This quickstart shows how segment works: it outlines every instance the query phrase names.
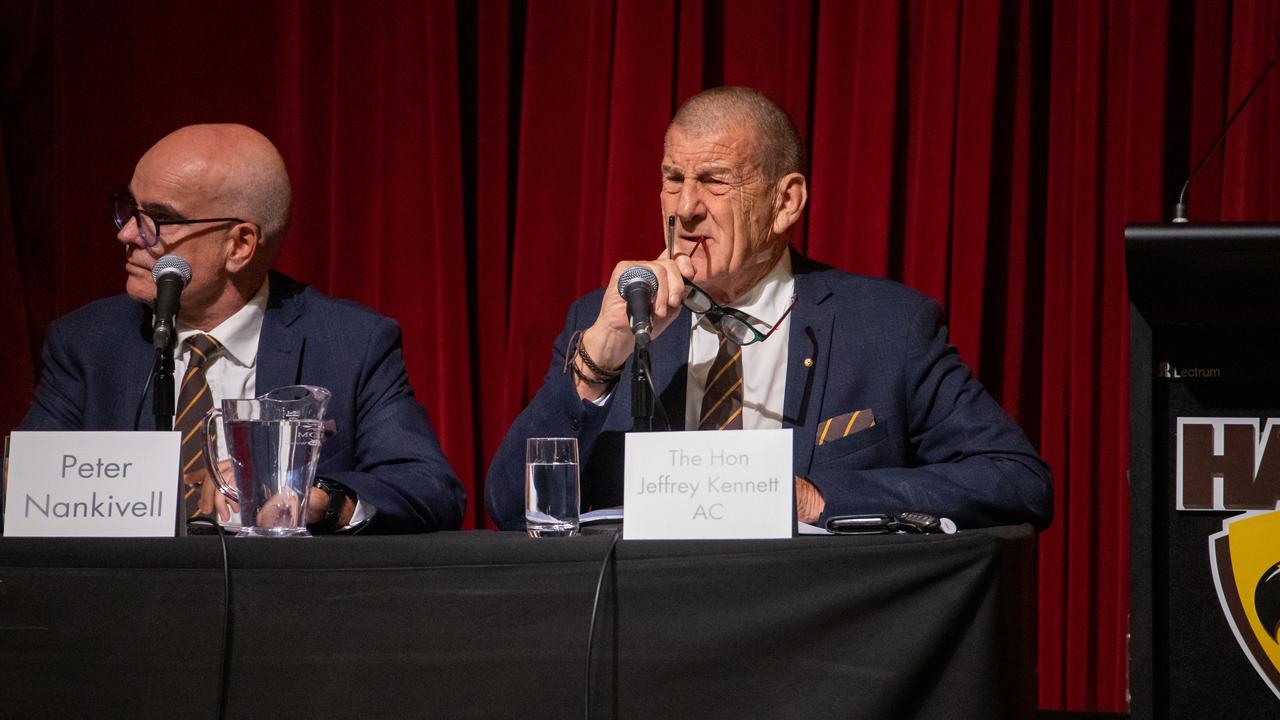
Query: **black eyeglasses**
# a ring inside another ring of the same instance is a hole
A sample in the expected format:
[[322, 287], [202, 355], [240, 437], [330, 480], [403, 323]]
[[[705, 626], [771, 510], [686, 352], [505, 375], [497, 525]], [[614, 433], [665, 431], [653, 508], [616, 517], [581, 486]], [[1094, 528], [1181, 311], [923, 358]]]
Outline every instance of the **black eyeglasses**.
[[721, 333], [741, 346], [762, 342], [773, 334], [792, 310], [796, 301], [795, 294], [780, 318], [772, 325], [767, 333], [761, 333], [751, 323], [751, 317], [737, 309], [719, 305], [703, 290], [693, 283], [686, 280], [685, 285], [689, 289], [682, 304], [696, 314], [703, 315], [712, 321]]
[[163, 217], [156, 217], [139, 207], [134, 197], [129, 192], [117, 192], [110, 196], [113, 209], [113, 219], [117, 229], [122, 229], [131, 219], [136, 221], [139, 234], [144, 248], [150, 248], [159, 243], [161, 228], [166, 225], [185, 225], [228, 222], [243, 223], [248, 221], [234, 217], [187, 219]]

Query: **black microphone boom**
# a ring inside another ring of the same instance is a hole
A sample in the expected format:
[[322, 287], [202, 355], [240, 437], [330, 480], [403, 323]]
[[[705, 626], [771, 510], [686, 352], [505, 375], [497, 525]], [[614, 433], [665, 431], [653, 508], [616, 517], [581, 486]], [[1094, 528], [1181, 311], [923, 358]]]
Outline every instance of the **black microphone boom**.
[[628, 316], [633, 333], [638, 335], [643, 334], [647, 337], [651, 329], [651, 306], [658, 287], [658, 279], [650, 269], [642, 266], [634, 266], [621, 273], [618, 282], [618, 293], [626, 300]]
[[159, 259], [153, 269], [153, 279], [156, 283], [157, 291], [154, 305], [153, 332], [153, 345], [157, 350], [172, 349], [176, 338], [175, 326], [180, 304], [180, 295], [191, 279], [192, 273], [190, 266], [182, 257], [167, 255]]
[[[1268, 64], [1229, 118], [1215, 141], [1193, 169], [1182, 187], [1174, 208], [1173, 223], [1184, 223], [1188, 222], [1185, 198], [1189, 185], [1217, 149], [1240, 114], [1250, 101], [1280, 59], [1280, 55], [1276, 55]], [[1280, 44], [1280, 34], [1277, 34], [1277, 43]]]

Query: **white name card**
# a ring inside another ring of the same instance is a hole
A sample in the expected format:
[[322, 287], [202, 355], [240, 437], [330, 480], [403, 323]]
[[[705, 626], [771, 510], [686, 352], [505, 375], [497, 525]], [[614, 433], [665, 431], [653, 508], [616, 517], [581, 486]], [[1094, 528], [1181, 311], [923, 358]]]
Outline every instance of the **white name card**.
[[716, 539], [791, 538], [793, 525], [792, 429], [707, 432], [630, 433], [626, 434], [623, 539]]
[[5, 536], [48, 537], [170, 537], [175, 536], [180, 442], [178, 432], [14, 432], [11, 436], [4, 532]]

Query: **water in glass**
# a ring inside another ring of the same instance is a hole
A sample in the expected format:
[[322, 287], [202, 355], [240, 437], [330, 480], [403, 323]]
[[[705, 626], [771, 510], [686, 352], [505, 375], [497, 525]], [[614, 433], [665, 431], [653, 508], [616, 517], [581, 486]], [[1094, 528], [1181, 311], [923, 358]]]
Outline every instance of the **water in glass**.
[[535, 462], [526, 464], [526, 486], [528, 495], [526, 505], [526, 526], [531, 536], [538, 537], [565, 536], [577, 533], [579, 525], [578, 464], [569, 462], [557, 462], [547, 463]]

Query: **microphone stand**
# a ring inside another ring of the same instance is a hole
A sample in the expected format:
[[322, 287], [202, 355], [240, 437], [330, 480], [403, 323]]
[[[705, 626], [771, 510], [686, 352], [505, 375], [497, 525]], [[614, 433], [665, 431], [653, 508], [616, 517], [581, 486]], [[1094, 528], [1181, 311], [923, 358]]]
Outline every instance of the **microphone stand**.
[[[174, 386], [174, 335], [170, 333], [168, 341], [162, 345], [157, 344], [155, 361], [153, 367], [153, 407], [156, 431], [172, 431], [175, 411]], [[177, 510], [175, 514], [175, 534], [179, 537], [187, 536], [183, 482], [179, 471], [176, 487]]]
[[[176, 337], [172, 322], [156, 344], [156, 359], [154, 364], [153, 387], [153, 410], [155, 418], [155, 431], [172, 431], [175, 411], [175, 361], [174, 357]], [[164, 321], [156, 322], [157, 327]]]
[[647, 331], [636, 332], [632, 369], [632, 411], [634, 432], [648, 432], [652, 430], [655, 404], [655, 399], [651, 390], [649, 345], [650, 339]]
[[155, 430], [160, 431], [169, 431], [173, 430], [175, 400], [174, 395], [174, 348], [170, 345], [165, 348], [157, 350], [153, 385], [154, 391], [154, 400]]

